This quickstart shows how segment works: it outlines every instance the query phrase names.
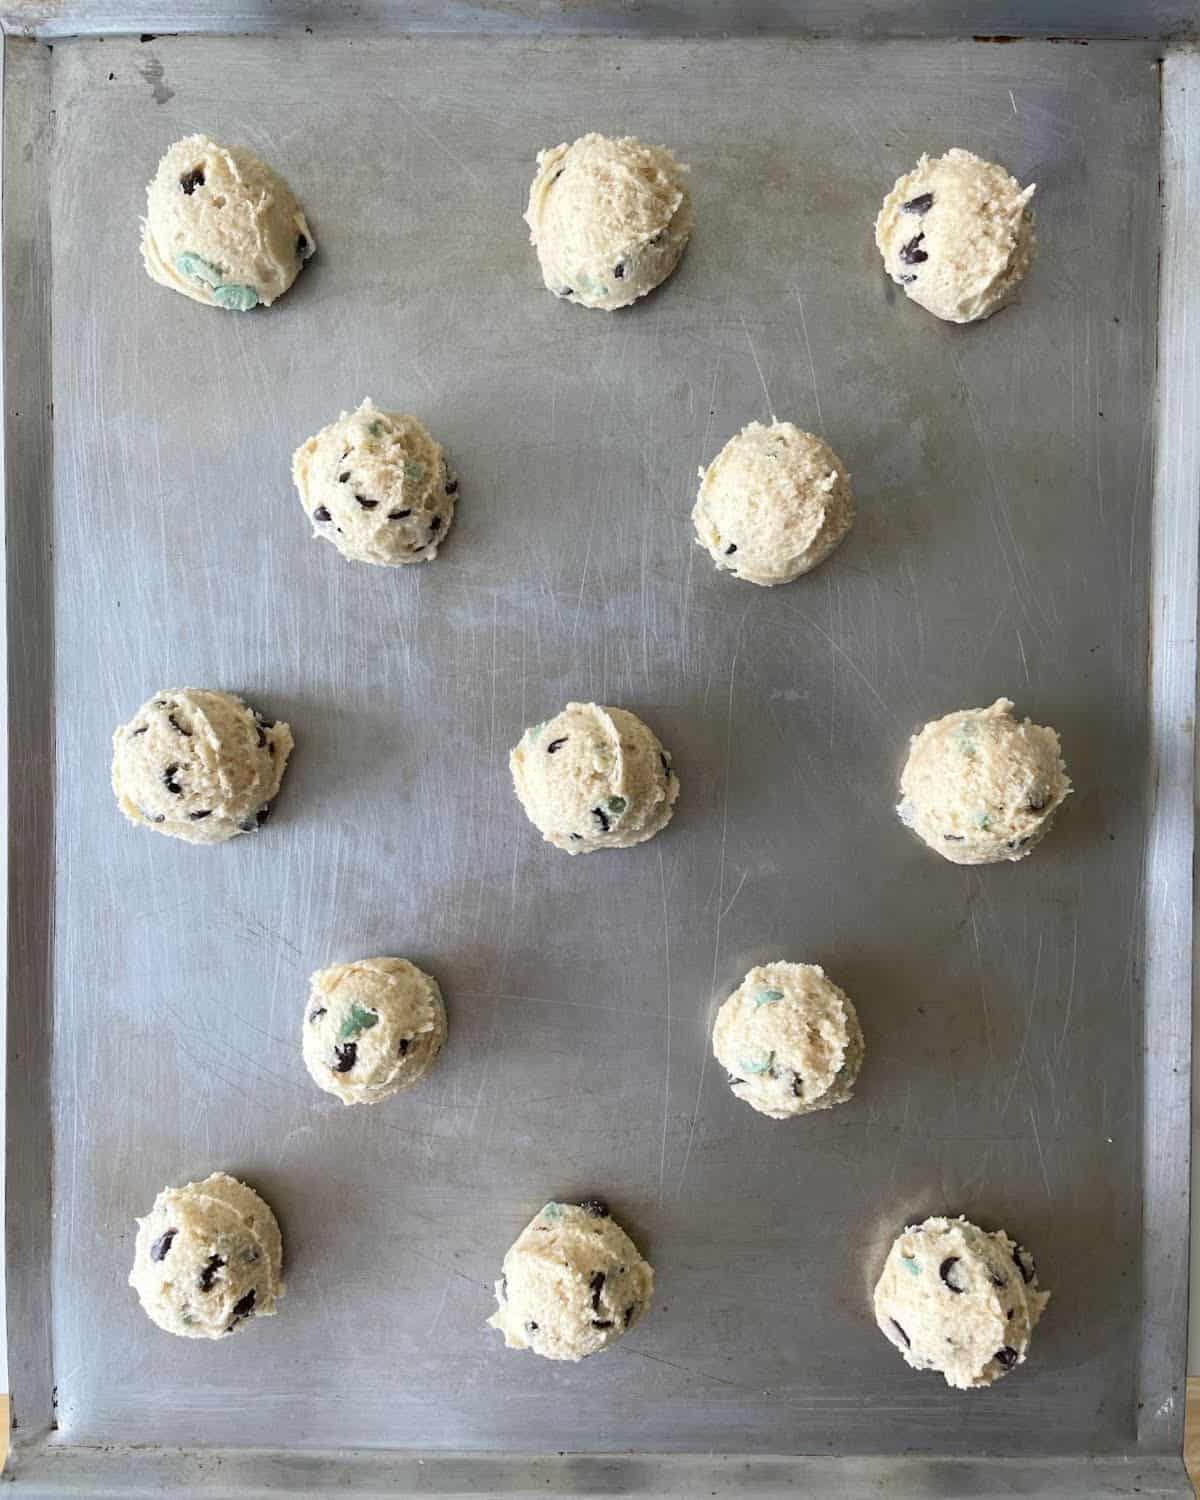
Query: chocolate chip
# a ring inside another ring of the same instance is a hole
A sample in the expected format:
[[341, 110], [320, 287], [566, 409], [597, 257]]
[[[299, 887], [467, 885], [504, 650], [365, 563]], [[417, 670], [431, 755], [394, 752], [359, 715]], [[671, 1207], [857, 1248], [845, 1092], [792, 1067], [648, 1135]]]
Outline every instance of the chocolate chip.
[[603, 809], [597, 807], [592, 810], [592, 815], [598, 822], [602, 832], [607, 833], [610, 828], [610, 821]]
[[939, 1277], [950, 1291], [956, 1294], [963, 1294], [967, 1288], [956, 1284], [952, 1277], [954, 1268], [959, 1262], [959, 1256], [950, 1256], [943, 1260], [939, 1267]]
[[[1012, 1252], [1013, 1259], [1025, 1283], [1030, 1284], [1036, 1279], [1036, 1267], [1032, 1256], [1021, 1245], [1015, 1245]], [[1028, 1266], [1025, 1264], [1028, 1259]]]
[[725, 555], [727, 556], [736, 553], [738, 549], [737, 544], [731, 543], [725, 548]]
[[303, 257], [308, 248], [309, 244], [307, 237], [304, 233], [298, 233], [296, 241], [296, 253], [298, 257]]
[[211, 816], [212, 808], [205, 810], [200, 810], [189, 813], [189, 819], [193, 821], [199, 821]]
[[429, 528], [431, 532], [435, 532], [439, 530], [442, 524], [442, 517], [439, 515], [434, 515], [429, 522]]
[[150, 1258], [152, 1262], [160, 1262], [165, 1258], [177, 1233], [177, 1229], [173, 1227], [163, 1232], [155, 1241], [150, 1250]]
[[555, 754], [567, 741], [569, 737], [564, 736], [556, 739], [547, 746], [547, 754]]
[[597, 1312], [600, 1310], [600, 1296], [606, 1280], [606, 1273], [602, 1271], [595, 1271], [590, 1278], [590, 1286], [592, 1309]]
[[399, 1040], [398, 1052], [398, 1056], [402, 1058], [407, 1055], [412, 1039], [404, 1037]]
[[555, 295], [561, 298], [570, 297], [573, 293], [573, 289], [570, 287], [562, 287], [555, 290]]
[[1025, 836], [1015, 839], [1011, 839], [1007, 841], [1007, 847], [1011, 850], [1015, 850], [1029, 844], [1031, 836]]
[[1007, 1285], [1007, 1280], [1004, 1276], [1000, 1275], [994, 1271], [989, 1271], [989, 1277], [992, 1285], [998, 1288], [1003, 1287]]
[[623, 1315], [626, 1328], [628, 1328], [633, 1318], [637, 1316], [640, 1309], [639, 1303], [633, 1303], [626, 1307]]
[[601, 1218], [608, 1217], [610, 1213], [609, 1206], [605, 1201], [597, 1199], [582, 1200], [578, 1206], [592, 1217]]
[[322, 1006], [313, 1009], [309, 1014], [308, 1019], [311, 1024], [315, 1024], [321, 1017], [327, 1013], [327, 1008]]
[[530, 1320], [525, 1323], [525, 1328], [527, 1332], [532, 1333], [538, 1331], [539, 1326], [536, 1321]]
[[448, 495], [455, 495], [458, 491], [460, 482], [456, 479], [449, 479], [444, 486], [444, 493]]
[[412, 513], [411, 508], [403, 508], [388, 513], [388, 520], [394, 520], [403, 519], [409, 517]]
[[231, 1332], [238, 1323], [245, 1318], [253, 1315], [256, 1298], [256, 1292], [253, 1288], [234, 1304], [231, 1320], [226, 1328], [226, 1333]]
[[928, 260], [928, 253], [920, 249], [920, 244], [924, 237], [924, 232], [921, 232], [901, 247], [899, 254], [900, 261], [908, 266], [918, 264]]
[[270, 815], [270, 804], [265, 804], [257, 810], [256, 817], [256, 826], [261, 827], [267, 820]]
[[366, 510], [371, 510], [377, 507], [379, 503], [378, 499], [373, 499], [356, 494], [354, 498], [361, 507]]
[[1027, 810], [1033, 813], [1040, 813], [1046, 807], [1048, 798], [1042, 797], [1034, 798], [1032, 796], [1027, 803]]
[[582, 835], [574, 832], [570, 834], [570, 839], [577, 841], [582, 841]]
[[1016, 1350], [1009, 1346], [1005, 1346], [997, 1351], [994, 1357], [1005, 1369], [1011, 1369], [1016, 1363], [1018, 1358]]
[[793, 1095], [798, 1098], [803, 1098], [803, 1079], [801, 1074], [797, 1072], [793, 1072], [792, 1089]]
[[508, 1284], [506, 1274], [502, 1273], [500, 1287], [500, 1296], [501, 1300], [507, 1300]]
[[934, 200], [932, 192], [927, 192], [911, 199], [901, 205], [902, 211], [909, 214], [925, 215], [933, 205]]
[[314, 520], [321, 524], [328, 524], [332, 519], [331, 514], [327, 507], [322, 505], [317, 507], [312, 514]]
[[911, 1341], [908, 1335], [902, 1326], [893, 1318], [889, 1318], [889, 1321], [899, 1334], [903, 1341], [906, 1347], [911, 1349]]
[[180, 186], [183, 192], [189, 196], [193, 194], [196, 188], [205, 184], [205, 173], [202, 166], [198, 166], [180, 176]]
[[264, 731], [264, 727], [261, 723], [257, 725], [257, 748], [264, 748], [267, 744], [267, 737]]
[[347, 470], [342, 472], [338, 476], [338, 483], [347, 483], [351, 477], [351, 472]]
[[346, 1073], [354, 1068], [357, 1058], [357, 1044], [352, 1041], [336, 1044], [334, 1048], [334, 1056], [333, 1071], [340, 1073]]
[[951, 842], [961, 842], [965, 841], [965, 836], [963, 836], [952, 834], [944, 834], [943, 837], [944, 841]]
[[162, 781], [167, 790], [175, 795], [182, 795], [183, 787], [174, 779], [179, 769], [178, 763], [173, 763], [165, 768], [162, 774]]
[[613, 274], [616, 279], [623, 279], [625, 274], [625, 266], [623, 262], [618, 262], [613, 269]]
[[201, 1270], [198, 1280], [199, 1291], [207, 1293], [211, 1291], [218, 1271], [227, 1264], [225, 1259], [217, 1254], [213, 1254]]
[[673, 769], [664, 752], [660, 752], [660, 762], [666, 776], [670, 777]]
[[910, 284], [916, 281], [917, 279], [916, 273], [901, 274], [898, 279], [901, 284]]
[[146, 733], [148, 726], [143, 725], [133, 730], [131, 737], [135, 737]]
[[549, 185], [553, 185], [563, 174], [565, 170], [565, 166], [559, 168], [554, 175]]
[[187, 737], [191, 737], [191, 731], [183, 727], [178, 721], [173, 713], [168, 715], [168, 721], [175, 730], [180, 734]]
[[744, 1084], [745, 1080], [730, 1073], [727, 1075], [728, 1081], [731, 1086]]
[[592, 1327], [599, 1330], [609, 1329], [613, 1327], [613, 1320], [600, 1320], [592, 1319]]
[[1006, 1310], [1006, 1319], [1011, 1320], [1014, 1315], [1014, 1309], [1010, 1309]]

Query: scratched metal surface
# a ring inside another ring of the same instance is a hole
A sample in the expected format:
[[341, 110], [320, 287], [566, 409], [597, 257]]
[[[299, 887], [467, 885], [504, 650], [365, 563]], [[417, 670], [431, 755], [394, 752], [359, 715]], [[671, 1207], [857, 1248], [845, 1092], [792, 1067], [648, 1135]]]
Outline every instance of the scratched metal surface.
[[[1103, 1453], [1133, 1446], [1139, 1284], [1140, 935], [1158, 155], [1156, 70], [1144, 46], [387, 39], [172, 39], [59, 43], [53, 51], [54, 588], [58, 778], [53, 1083], [53, 1361], [60, 1437], [69, 1441], [611, 1451]], [[543, 292], [520, 217], [535, 150], [593, 126], [672, 143], [693, 169], [697, 232], [678, 275], [635, 310], [610, 317], [560, 305]], [[135, 250], [143, 187], [167, 143], [194, 128], [253, 145], [286, 173], [307, 207], [321, 253], [275, 310], [220, 317], [148, 283]], [[1033, 1247], [1054, 1298], [1026, 1368], [984, 1397], [909, 1373], [873, 1328], [868, 1292], [897, 1227], [941, 1209], [1008, 1227]], [[298, 747], [274, 818], [260, 836], [214, 851], [179, 846], [124, 825], [107, 786], [110, 731], [159, 687], [228, 686], [293, 725]], [[1060, 731], [1076, 789], [1052, 840], [1025, 865], [968, 872], [934, 860], [895, 821], [893, 788], [908, 736], [924, 719], [1003, 694]], [[870, 236], [878, 200], [917, 155], [959, 143], [998, 157], [1038, 187], [1041, 257], [1018, 307], [973, 330], [941, 327], [884, 282]], [[448, 447], [463, 481], [457, 525], [436, 565], [396, 573], [351, 566], [309, 537], [288, 477], [293, 446], [362, 395], [419, 412]], [[718, 576], [690, 539], [695, 472], [741, 424], [774, 412], [825, 434], [853, 471], [860, 521], [843, 550], [808, 580], [767, 592]], [[288, 1294], [280, 1316], [227, 1344], [183, 1344], [155, 1331], [126, 1287], [134, 1224], [160, 1187], [219, 1168], [247, 1177], [275, 1206], [286, 1234]], [[567, 1368], [508, 1353], [483, 1325], [503, 1250], [545, 1198], [605, 1195], [658, 1269], [654, 1315], [605, 1359]], [[573, 861], [539, 841], [510, 794], [507, 748], [570, 697], [624, 704], [642, 713], [676, 755], [683, 793], [670, 830], [641, 850]], [[854, 1103], [787, 1127], [734, 1101], [707, 1050], [711, 1011], [751, 964], [778, 955], [822, 962], [858, 1001], [869, 1049]], [[378, 1109], [346, 1111], [311, 1087], [296, 1044], [309, 971], [381, 950], [409, 954], [443, 980], [452, 1019], [449, 1050], [423, 1087]]]

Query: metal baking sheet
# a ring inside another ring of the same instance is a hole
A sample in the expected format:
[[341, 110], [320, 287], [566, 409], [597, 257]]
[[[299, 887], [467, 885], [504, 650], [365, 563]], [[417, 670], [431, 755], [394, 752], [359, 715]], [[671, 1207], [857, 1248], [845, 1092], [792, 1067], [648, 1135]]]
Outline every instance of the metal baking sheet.
[[[1142, 1028], [1155, 1008], [1178, 1022], [1178, 971], [1148, 993], [1146, 959], [1187, 953], [1186, 826], [1167, 826], [1152, 793], [1163, 724], [1150, 649], [1161, 80], [1154, 45], [316, 35], [9, 42], [4, 162], [9, 334], [19, 253], [32, 297], [48, 276], [51, 363], [7, 349], [10, 712], [19, 738], [12, 926], [9, 999], [53, 913], [51, 994], [11, 1023], [9, 1125], [10, 1371], [29, 1484], [88, 1453], [80, 1494], [155, 1450], [217, 1450], [288, 1449], [318, 1493], [335, 1473], [379, 1480], [366, 1449], [429, 1456], [393, 1482], [459, 1484], [471, 1455], [589, 1453], [591, 1486], [647, 1482], [626, 1454], [741, 1455], [791, 1481], [841, 1453], [908, 1494], [950, 1482], [936, 1465], [1009, 1459], [1038, 1493], [1123, 1493], [1139, 1481], [1175, 1493], [1185, 1258], [1142, 1237], [1171, 1230], [1186, 1178], [1184, 1129], [1143, 1130], [1178, 1101]], [[691, 166], [697, 231], [678, 274], [638, 308], [610, 317], [559, 304], [544, 292], [520, 216], [536, 150], [594, 127], [669, 142]], [[320, 252], [276, 309], [222, 317], [151, 285], [136, 254], [144, 185], [167, 143], [195, 128], [251, 145], [288, 176], [313, 224]], [[943, 1209], [1007, 1227], [1033, 1247], [1053, 1299], [1027, 1366], [992, 1392], [961, 1394], [907, 1371], [872, 1326], [868, 1291], [898, 1227]], [[124, 826], [107, 785], [111, 729], [161, 686], [228, 686], [294, 727], [298, 750], [264, 833], [210, 852]], [[1076, 790], [1047, 846], [1021, 866], [967, 871], [934, 861], [897, 823], [891, 804], [909, 734], [926, 719], [1003, 694], [1060, 731]], [[974, 329], [940, 326], [884, 280], [870, 234], [881, 195], [917, 157], [961, 143], [1000, 159], [1037, 188], [1041, 256], [1017, 307]], [[293, 447], [363, 395], [422, 415], [450, 452], [463, 484], [456, 527], [435, 565], [396, 572], [353, 567], [311, 541], [288, 477]], [[251, 1180], [277, 1209], [286, 1238], [288, 1295], [279, 1316], [227, 1345], [181, 1344], [153, 1330], [126, 1286], [134, 1224], [160, 1187], [219, 1167]], [[859, 524], [832, 562], [794, 586], [765, 592], [716, 574], [690, 536], [696, 471], [743, 423], [775, 413], [826, 435], [853, 473]], [[483, 1325], [503, 1250], [547, 1197], [606, 1196], [659, 1272], [654, 1315], [602, 1360], [564, 1368], [509, 1354]], [[683, 792], [670, 830], [634, 852], [568, 861], [526, 823], [508, 785], [507, 748], [570, 697], [622, 704], [642, 714], [676, 755]], [[750, 965], [777, 955], [821, 962], [857, 1000], [869, 1051], [854, 1103], [789, 1127], [760, 1119], [734, 1100], [707, 1049], [712, 1011]], [[438, 975], [449, 997], [451, 1044], [423, 1087], [376, 1110], [348, 1111], [314, 1091], [297, 1049], [307, 975], [320, 964], [380, 951], [406, 953]], [[1146, 870], [1155, 858], [1176, 899], [1148, 932]], [[265, 1493], [283, 1470], [239, 1460], [230, 1493]], [[20, 422], [12, 398], [46, 376], [48, 403]], [[37, 750], [54, 745], [53, 788], [38, 781]]]

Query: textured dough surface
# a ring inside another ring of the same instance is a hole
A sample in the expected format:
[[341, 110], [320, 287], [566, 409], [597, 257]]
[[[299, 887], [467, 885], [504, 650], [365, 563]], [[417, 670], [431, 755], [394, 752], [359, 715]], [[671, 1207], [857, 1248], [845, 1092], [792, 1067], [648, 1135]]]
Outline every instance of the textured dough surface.
[[624, 709], [571, 702], [557, 717], [528, 729], [510, 755], [510, 768], [519, 801], [545, 840], [571, 854], [631, 846], [653, 837], [670, 821], [680, 786], [669, 754], [642, 720]]
[[732, 1092], [761, 1113], [780, 1120], [831, 1107], [850, 1099], [864, 1055], [864, 1040], [852, 1001], [818, 966], [780, 961], [753, 968], [717, 1012], [712, 1038], [713, 1054], [728, 1074]]
[[265, 820], [272, 800], [277, 794], [294, 741], [287, 723], [265, 719], [232, 693], [187, 688], [160, 692], [113, 734], [112, 785], [119, 807], [131, 822], [191, 843], [216, 844], [257, 829]]
[[691, 231], [691, 202], [685, 179], [686, 169], [667, 148], [646, 146], [633, 137], [609, 138], [590, 132], [574, 142], [539, 152], [526, 215], [546, 286], [558, 296], [590, 308], [612, 310], [627, 306], [662, 283], [677, 266]]
[[501, 1278], [494, 1287], [499, 1308], [487, 1323], [503, 1333], [508, 1348], [528, 1349], [548, 1359], [577, 1361], [616, 1342], [646, 1311], [652, 1298], [654, 1273], [623, 1229], [612, 1219], [604, 1202], [593, 1200], [581, 1205], [550, 1202], [534, 1217], [504, 1256]]
[[270, 304], [290, 287], [304, 263], [317, 247], [300, 205], [284, 180], [247, 148], [222, 146], [200, 134], [176, 142], [164, 155], [147, 189], [147, 214], [142, 227], [142, 256], [149, 275], [156, 281], [199, 302], [239, 311]]
[[129, 1278], [148, 1317], [167, 1332], [189, 1338], [217, 1338], [246, 1326], [250, 1319], [275, 1314], [277, 1300], [283, 1296], [281, 1235], [273, 1212], [254, 1190], [220, 1171], [201, 1182], [161, 1191], [147, 1217], [138, 1220], [134, 1264]]
[[1056, 810], [1071, 790], [1056, 731], [1011, 718], [1012, 702], [1002, 697], [988, 708], [961, 710], [925, 725], [913, 739], [901, 780], [900, 817], [929, 847], [956, 864], [980, 864], [1024, 859], [1051, 828]]
[[899, 178], [884, 202], [875, 224], [875, 239], [887, 271], [910, 298], [942, 320], [964, 323], [986, 318], [1010, 301], [1034, 259], [1036, 238], [1030, 202], [1036, 186], [1022, 187], [1005, 169], [956, 147], [938, 159], [922, 156], [915, 170]]
[[322, 1090], [340, 1097], [344, 1104], [375, 1103], [413, 1085], [425, 1075], [447, 1038], [447, 1020], [442, 994], [435, 979], [405, 959], [380, 956], [332, 966], [312, 974], [303, 1030], [303, 1057], [309, 1073]]
[[380, 410], [367, 398], [354, 413], [345, 412], [300, 446], [293, 455], [293, 480], [316, 537], [332, 542], [347, 559], [381, 565], [400, 565], [433, 560], [452, 523], [459, 482], [449, 473], [442, 447], [415, 416]]
[[700, 469], [701, 484], [692, 515], [698, 541], [708, 551], [717, 567], [760, 586], [788, 583], [818, 565], [840, 544], [852, 525], [854, 510], [848, 476], [839, 458], [823, 440], [787, 422], [774, 421], [768, 426], [754, 421], [729, 440], [707, 469]]
[[1051, 1294], [1039, 1290], [1033, 1257], [1002, 1231], [986, 1232], [963, 1218], [930, 1217], [922, 1225], [909, 1227], [894, 1241], [874, 1293], [874, 1311], [879, 1328], [914, 1369], [939, 1371], [952, 1388], [989, 1386], [1026, 1358], [1032, 1332]]

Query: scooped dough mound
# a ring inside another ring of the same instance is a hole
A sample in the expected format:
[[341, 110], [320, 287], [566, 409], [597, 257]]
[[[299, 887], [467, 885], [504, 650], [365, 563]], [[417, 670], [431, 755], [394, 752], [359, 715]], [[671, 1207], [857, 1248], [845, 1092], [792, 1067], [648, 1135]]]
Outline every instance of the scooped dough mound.
[[986, 1232], [963, 1218], [930, 1217], [921, 1225], [910, 1227], [894, 1241], [874, 1293], [874, 1311], [879, 1328], [913, 1369], [939, 1371], [952, 1388], [989, 1386], [1025, 1360], [1033, 1331], [1051, 1295], [1038, 1288], [1036, 1269], [1032, 1256], [1002, 1231]]
[[781, 961], [754, 967], [718, 1011], [712, 1036], [713, 1054], [728, 1073], [733, 1094], [775, 1120], [826, 1109], [850, 1099], [864, 1055], [864, 1042], [856, 1011], [848, 996], [826, 977], [820, 966]]
[[707, 468], [700, 470], [701, 484], [692, 515], [697, 537], [719, 568], [760, 586], [788, 583], [818, 565], [840, 544], [852, 525], [854, 510], [848, 476], [839, 458], [823, 440], [787, 422], [773, 421], [769, 427], [754, 421], [731, 439]]
[[633, 303], [663, 282], [677, 266], [691, 231], [691, 202], [685, 180], [686, 169], [667, 148], [646, 146], [631, 136], [613, 139], [591, 132], [572, 143], [539, 152], [526, 215], [546, 286], [557, 296], [591, 308], [613, 310]]
[[548, 1359], [577, 1361], [607, 1347], [620, 1338], [649, 1308], [655, 1275], [625, 1231], [611, 1218], [606, 1203], [593, 1199], [580, 1205], [550, 1202], [529, 1223], [504, 1257], [501, 1279], [496, 1284], [497, 1311], [487, 1322], [503, 1333], [507, 1348], [528, 1349]]
[[680, 786], [668, 753], [644, 722], [625, 709], [570, 702], [557, 717], [527, 730], [510, 755], [510, 767], [517, 795], [530, 819], [547, 841], [571, 854], [609, 848], [625, 848], [652, 838], [670, 821]]
[[338, 965], [313, 973], [303, 1032], [303, 1056], [308, 1071], [320, 1088], [341, 1098], [346, 1105], [378, 1102], [418, 1082], [426, 1073], [446, 1041], [447, 1021], [441, 990], [434, 978], [403, 958], [379, 957]]
[[299, 447], [293, 456], [293, 479], [316, 536], [333, 543], [346, 559], [382, 565], [400, 565], [433, 560], [453, 521], [458, 481], [449, 471], [442, 448], [417, 417], [379, 410], [368, 398], [354, 413], [344, 413]]
[[177, 141], [163, 157], [147, 190], [147, 215], [143, 222], [142, 253], [147, 271], [154, 280], [197, 301], [239, 312], [270, 304], [290, 287], [304, 262], [316, 251], [315, 241], [298, 201], [281, 177], [246, 148], [222, 146], [199, 134]]
[[161, 1191], [147, 1217], [138, 1220], [134, 1264], [129, 1279], [150, 1319], [167, 1332], [189, 1338], [218, 1338], [247, 1326], [251, 1319], [275, 1314], [277, 1300], [283, 1296], [281, 1235], [273, 1212], [254, 1190], [220, 1171], [201, 1182]]
[[906, 295], [939, 318], [960, 324], [986, 318], [1010, 301], [1034, 259], [1036, 238], [1030, 202], [1036, 186], [1023, 187], [1003, 168], [956, 147], [940, 158], [922, 156], [915, 170], [900, 178], [887, 196], [875, 224], [875, 239], [889, 276], [903, 287]]
[[1011, 718], [1012, 702], [1002, 697], [988, 708], [961, 710], [926, 725], [914, 738], [902, 776], [899, 815], [929, 847], [956, 864], [980, 864], [1024, 859], [1051, 828], [1056, 810], [1071, 790], [1056, 731]]
[[294, 741], [288, 724], [263, 717], [232, 693], [187, 688], [160, 692], [113, 734], [112, 786], [120, 809], [131, 822], [191, 843], [214, 844], [257, 829], [267, 818], [271, 801], [277, 794]]

